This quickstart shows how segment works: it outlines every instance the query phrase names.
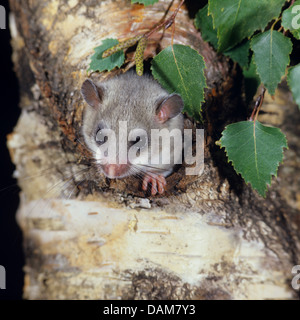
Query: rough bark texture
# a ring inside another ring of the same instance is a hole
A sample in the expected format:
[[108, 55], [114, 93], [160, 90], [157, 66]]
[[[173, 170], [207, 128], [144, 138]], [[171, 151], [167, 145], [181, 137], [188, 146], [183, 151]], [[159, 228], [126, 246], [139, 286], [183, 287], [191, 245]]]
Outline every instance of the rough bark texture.
[[[22, 1], [10, 0], [13, 15], [10, 19], [15, 68], [20, 81], [22, 114], [14, 131], [8, 138], [8, 144], [22, 191], [18, 219], [24, 234], [24, 245], [26, 256], [24, 297], [30, 299], [241, 299], [297, 298], [297, 292], [290, 287], [292, 266], [299, 264], [299, 187], [297, 177], [299, 170], [297, 144], [297, 121], [294, 105], [286, 100], [283, 104], [280, 92], [275, 101], [265, 103], [288, 136], [290, 148], [286, 153], [286, 161], [266, 198], [260, 198], [236, 176], [214, 143], [227, 122], [246, 117], [247, 110], [242, 105], [239, 72], [227, 59], [217, 55], [194, 28], [185, 8], [179, 11], [173, 43], [189, 44], [204, 56], [207, 67], [206, 72], [208, 87], [206, 91], [205, 118], [206, 139], [204, 173], [196, 177], [185, 177], [183, 167], [168, 178], [168, 188], [165, 196], [149, 197], [140, 191], [140, 183], [135, 177], [118, 181], [104, 179], [89, 163], [90, 155], [81, 143], [80, 127], [84, 105], [78, 90], [86, 77], [89, 58], [104, 38], [127, 38], [146, 31], [163, 16], [170, 2], [160, 0], [156, 5], [145, 8], [125, 0], [87, 1], [73, 0], [37, 1]], [[153, 41], [146, 53], [147, 59], [171, 43], [172, 30], [167, 30], [160, 42]], [[105, 78], [114, 74], [93, 74], [95, 78]]]

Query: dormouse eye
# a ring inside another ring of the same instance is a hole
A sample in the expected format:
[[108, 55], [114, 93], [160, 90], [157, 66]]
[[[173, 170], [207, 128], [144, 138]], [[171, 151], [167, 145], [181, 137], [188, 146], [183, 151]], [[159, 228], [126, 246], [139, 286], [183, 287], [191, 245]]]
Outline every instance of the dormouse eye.
[[144, 135], [137, 137], [138, 138], [137, 142], [139, 142], [139, 147], [141, 148], [145, 147], [145, 146], [147, 143], [147, 136], [142, 136]]
[[143, 136], [137, 136], [135, 141], [129, 141], [129, 146], [131, 146], [135, 145], [136, 148], [142, 149], [146, 145], [147, 141], [147, 137], [142, 135]]
[[102, 129], [99, 129], [96, 134], [96, 135], [95, 139], [98, 145], [104, 144], [108, 139], [107, 135], [105, 134], [104, 133]]

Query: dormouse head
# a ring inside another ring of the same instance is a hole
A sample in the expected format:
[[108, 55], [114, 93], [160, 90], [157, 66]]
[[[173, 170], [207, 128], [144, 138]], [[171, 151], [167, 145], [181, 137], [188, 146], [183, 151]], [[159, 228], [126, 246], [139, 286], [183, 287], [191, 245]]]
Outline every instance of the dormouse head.
[[103, 173], [109, 178], [121, 178], [142, 171], [143, 164], [148, 163], [150, 152], [149, 147], [151, 144], [151, 129], [160, 129], [164, 128], [171, 129], [176, 128], [183, 129], [183, 117], [181, 113], [183, 106], [183, 102], [180, 96], [176, 94], [168, 94], [156, 81], [151, 78], [146, 76], [140, 77], [133, 73], [129, 72], [129, 74], [125, 74], [104, 82], [95, 84], [92, 80], [86, 79], [82, 85], [81, 92], [84, 99], [88, 105], [85, 110], [83, 121], [83, 134], [86, 145], [90, 149]]

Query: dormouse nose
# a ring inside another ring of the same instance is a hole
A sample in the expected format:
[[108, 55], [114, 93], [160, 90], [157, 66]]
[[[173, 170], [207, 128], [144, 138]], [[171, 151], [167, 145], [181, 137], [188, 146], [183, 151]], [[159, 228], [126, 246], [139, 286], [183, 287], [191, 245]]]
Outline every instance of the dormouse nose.
[[107, 177], [112, 179], [114, 178], [123, 177], [127, 172], [129, 168], [128, 164], [106, 164], [105, 166], [104, 164], [103, 170], [104, 172]]

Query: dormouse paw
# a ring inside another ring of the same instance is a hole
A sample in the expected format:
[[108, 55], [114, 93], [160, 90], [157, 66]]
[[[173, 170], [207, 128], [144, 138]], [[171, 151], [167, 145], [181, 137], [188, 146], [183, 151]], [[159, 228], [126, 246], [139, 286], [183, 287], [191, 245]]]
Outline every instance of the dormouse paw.
[[149, 183], [150, 185], [151, 183], [151, 195], [153, 196], [157, 194], [157, 193], [161, 194], [165, 191], [166, 181], [164, 176], [151, 173], [152, 174], [146, 174], [144, 177], [142, 185], [142, 189], [145, 191], [147, 191]]

